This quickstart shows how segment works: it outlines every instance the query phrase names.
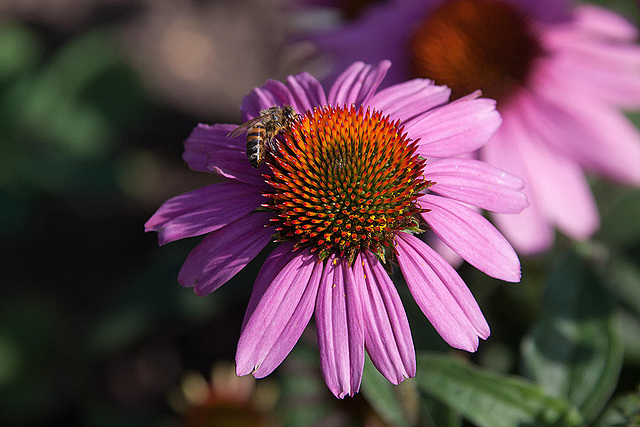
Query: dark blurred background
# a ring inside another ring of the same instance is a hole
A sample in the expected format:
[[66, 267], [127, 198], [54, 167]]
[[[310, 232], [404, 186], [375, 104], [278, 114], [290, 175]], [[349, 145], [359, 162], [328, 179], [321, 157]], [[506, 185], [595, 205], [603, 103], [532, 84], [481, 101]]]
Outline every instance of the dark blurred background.
[[279, 52], [285, 29], [277, 1], [98, 0], [11, 0], [0, 2], [0, 253], [3, 277], [0, 292], [0, 423], [6, 425], [155, 425], [175, 421], [181, 414], [170, 405], [170, 395], [190, 368], [207, 377], [216, 360], [233, 360], [239, 327], [256, 268], [243, 275], [213, 298], [201, 298], [177, 285], [176, 274], [195, 239], [159, 248], [154, 234], [144, 235], [143, 224], [165, 199], [212, 182], [214, 177], [189, 171], [181, 161], [182, 142], [198, 122], [238, 122], [241, 97], [268, 77], [281, 78], [289, 71]]
[[[332, 17], [288, 16], [280, 0], [5, 0], [0, 2], [0, 254], [2, 285], [0, 289], [0, 424], [5, 425], [201, 425], [192, 407], [208, 403], [187, 385], [209, 380], [210, 369], [233, 361], [241, 321], [256, 273], [265, 253], [214, 294], [203, 298], [178, 286], [176, 276], [182, 262], [199, 237], [158, 247], [155, 234], [144, 234], [142, 225], [167, 198], [215, 181], [213, 176], [189, 171], [181, 160], [182, 142], [197, 123], [240, 122], [239, 106], [243, 95], [269, 78], [281, 79], [300, 70], [309, 50], [303, 43], [284, 49], [283, 42], [293, 28]], [[209, 396], [216, 417], [228, 416], [238, 425], [303, 424], [320, 420], [333, 425], [383, 425], [361, 396], [337, 402], [319, 378], [315, 335], [311, 329], [280, 368], [258, 388], [235, 400]], [[502, 372], [514, 372], [520, 340], [540, 313], [542, 286], [556, 253], [525, 261], [525, 279], [521, 285], [503, 285], [465, 267], [461, 270], [486, 313], [494, 333], [474, 357], [483, 365]], [[604, 218], [603, 242], [614, 245], [631, 261], [640, 256], [640, 196], [636, 190], [615, 188], [603, 183], [595, 183]], [[405, 289], [401, 288], [418, 348], [445, 348]], [[633, 390], [638, 377], [640, 324], [632, 306], [626, 341], [637, 344], [623, 370], [622, 391]], [[252, 410], [268, 414], [257, 424], [250, 424]], [[637, 19], [632, 2], [625, 2], [624, 12]], [[230, 386], [233, 378], [218, 384], [219, 396]], [[570, 246], [561, 239], [558, 250]]]

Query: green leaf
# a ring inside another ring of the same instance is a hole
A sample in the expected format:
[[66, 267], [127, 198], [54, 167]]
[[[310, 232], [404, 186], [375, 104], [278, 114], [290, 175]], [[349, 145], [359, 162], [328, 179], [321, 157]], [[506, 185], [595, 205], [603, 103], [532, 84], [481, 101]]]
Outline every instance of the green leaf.
[[373, 365], [368, 356], [367, 357], [362, 380], [361, 391], [366, 399], [381, 417], [387, 422], [393, 425], [400, 427], [409, 425], [402, 410], [402, 406], [394, 389], [397, 387], [392, 384], [381, 375]]
[[637, 427], [640, 423], [640, 390], [635, 391], [635, 392], [622, 395], [613, 400], [596, 422], [594, 426], [601, 427]]
[[565, 398], [581, 412], [587, 421], [593, 420], [601, 410], [611, 395], [617, 382], [623, 359], [623, 345], [618, 333], [612, 304], [602, 285], [587, 261], [574, 253], [569, 253], [553, 273], [543, 297], [543, 316], [523, 344], [525, 366], [529, 375], [551, 395]]
[[583, 426], [581, 416], [563, 399], [549, 396], [538, 386], [518, 377], [498, 374], [491, 371], [472, 366], [468, 363], [449, 356], [438, 355], [431, 353], [423, 353], [418, 356], [418, 386], [424, 392], [438, 399], [456, 410], [467, 419], [480, 426], [496, 427], [529, 426]]
[[640, 221], [636, 221], [640, 214], [640, 191], [636, 188], [631, 188], [616, 186], [610, 183], [600, 182], [595, 186], [595, 190], [599, 204], [602, 208], [602, 212], [603, 220], [601, 229], [597, 232], [597, 239], [613, 246], [622, 246], [633, 245], [640, 237]]
[[428, 427], [461, 427], [463, 422], [462, 418], [455, 410], [448, 406], [443, 405], [433, 397], [423, 394], [421, 400], [421, 418], [418, 425]]
[[640, 267], [628, 257], [618, 253], [612, 253], [609, 261], [606, 266], [605, 275], [604, 279], [610, 291], [626, 306], [634, 310], [636, 314], [640, 315]]
[[617, 319], [620, 325], [621, 337], [624, 342], [624, 357], [625, 363], [640, 366], [640, 320], [637, 315], [634, 315], [625, 310], [618, 310], [617, 315]]
[[42, 48], [40, 40], [30, 31], [28, 27], [16, 22], [6, 21], [0, 23], [0, 83], [4, 83], [8, 79], [30, 72], [34, 69], [41, 55]]
[[633, 21], [637, 21], [638, 17], [638, 11], [637, 7], [636, 2], [629, 0], [624, 1], [616, 0], [588, 0], [587, 3], [592, 3], [604, 7], [611, 9], [616, 12], [623, 15], [628, 19]]

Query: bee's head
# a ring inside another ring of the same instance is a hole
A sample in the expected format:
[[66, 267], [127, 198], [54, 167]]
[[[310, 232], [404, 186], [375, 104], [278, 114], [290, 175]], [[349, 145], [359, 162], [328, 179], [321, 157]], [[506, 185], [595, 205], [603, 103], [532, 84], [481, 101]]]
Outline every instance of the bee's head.
[[295, 121], [298, 115], [295, 111], [292, 106], [288, 105], [284, 105], [286, 106], [283, 106], [283, 115], [286, 120], [290, 122]]

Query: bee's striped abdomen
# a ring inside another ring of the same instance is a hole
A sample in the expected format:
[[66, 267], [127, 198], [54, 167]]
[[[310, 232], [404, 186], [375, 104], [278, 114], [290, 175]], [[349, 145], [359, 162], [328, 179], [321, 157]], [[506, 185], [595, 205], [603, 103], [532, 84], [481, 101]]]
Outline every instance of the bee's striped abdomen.
[[249, 128], [247, 132], [247, 156], [251, 165], [255, 168], [258, 168], [264, 160], [265, 154], [265, 128], [262, 122], [257, 122]]

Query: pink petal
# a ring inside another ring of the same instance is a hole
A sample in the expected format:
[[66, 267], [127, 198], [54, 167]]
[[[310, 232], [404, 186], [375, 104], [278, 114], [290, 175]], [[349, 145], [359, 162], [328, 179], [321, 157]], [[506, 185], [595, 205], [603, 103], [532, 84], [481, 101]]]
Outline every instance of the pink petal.
[[302, 72], [294, 76], [288, 76], [285, 83], [271, 79], [266, 81], [263, 86], [254, 88], [254, 90], [244, 97], [241, 105], [241, 109], [243, 113], [243, 120], [247, 120], [259, 116], [261, 110], [275, 106], [289, 105], [293, 107], [298, 113], [303, 114], [308, 110], [312, 110], [315, 106], [326, 105], [327, 103], [326, 97], [321, 85], [313, 76], [306, 72]]
[[208, 161], [208, 156], [212, 153], [222, 150], [242, 150], [246, 143], [246, 139], [243, 143], [242, 138], [235, 139], [227, 138], [227, 134], [237, 127], [237, 125], [227, 124], [218, 124], [214, 125], [198, 124], [184, 143], [185, 151], [182, 157], [189, 167], [193, 170], [204, 172], [211, 172], [211, 169], [206, 168]]
[[[251, 372], [257, 378], [265, 377], [273, 371], [286, 357], [299, 339], [312, 316], [323, 265], [317, 262], [317, 257], [306, 249], [295, 253], [266, 286], [254, 308], [248, 312], [238, 345], [236, 357], [236, 370], [238, 375], [245, 375]], [[264, 288], [266, 283], [256, 283], [256, 289]], [[267, 277], [261, 276], [261, 280]]]
[[414, 79], [382, 90], [375, 94], [369, 103], [372, 107], [389, 115], [394, 119], [399, 119], [404, 123], [413, 118], [423, 113], [448, 102], [451, 91], [447, 86], [439, 86], [434, 84], [433, 81], [424, 79]]
[[243, 320], [241, 331], [244, 331], [247, 322], [255, 310], [259, 302], [273, 280], [288, 263], [298, 255], [293, 249], [295, 242], [289, 241], [277, 246], [266, 259], [261, 268], [254, 283], [254, 285]]
[[[629, 184], [640, 185], [640, 133], [622, 113], [587, 96], [565, 88], [541, 84], [537, 87], [541, 96], [527, 96], [521, 98], [518, 107], [522, 117], [546, 144], [576, 160], [586, 167], [606, 176]], [[552, 95], [554, 91], [563, 90], [563, 98]]]
[[520, 264], [516, 253], [507, 241], [482, 215], [458, 202], [434, 195], [427, 194], [419, 198], [420, 205], [429, 211], [422, 214], [422, 216], [438, 237], [468, 262], [480, 270], [493, 277], [512, 282], [520, 282]]
[[391, 382], [397, 385], [406, 378], [414, 377], [416, 369], [415, 352], [408, 320], [403, 306], [395, 286], [379, 260], [372, 254], [366, 252], [357, 256], [354, 265], [354, 274], [357, 279], [355, 283], [362, 286], [360, 289], [364, 320], [365, 347], [377, 369]]
[[329, 91], [328, 100], [329, 105], [333, 106], [354, 104], [358, 106], [369, 103], [369, 101], [374, 94], [391, 65], [391, 62], [385, 60], [376, 65], [369, 65], [362, 62], [355, 62], [340, 75], [339, 75]]
[[209, 185], [175, 197], [165, 202], [145, 224], [145, 232], [157, 231], [160, 246], [179, 239], [201, 235], [218, 229], [244, 216], [258, 208], [264, 199], [256, 187], [237, 182], [224, 182]]
[[599, 219], [597, 207], [588, 183], [581, 169], [578, 164], [560, 153], [552, 151], [543, 141], [536, 141], [537, 134], [535, 129], [528, 129], [520, 112], [515, 112], [509, 116], [513, 139], [510, 143], [518, 147], [525, 164], [528, 175], [535, 177], [529, 180], [530, 191], [535, 195], [539, 208], [547, 220], [556, 226], [567, 235], [575, 239], [585, 239], [592, 235], [599, 227]]
[[[511, 214], [491, 214], [492, 221], [508, 240], [519, 254], [524, 255], [532, 255], [547, 251], [553, 246], [555, 239], [555, 233], [553, 228], [540, 210], [534, 204], [526, 209], [520, 214], [515, 215]], [[533, 197], [529, 195], [530, 201]]]
[[270, 79], [268, 79], [263, 86], [254, 88], [249, 94], [244, 97], [241, 103], [242, 120], [245, 121], [259, 116], [261, 110], [275, 106], [280, 106], [284, 104], [289, 104], [293, 99], [290, 93], [282, 82]]
[[476, 98], [481, 94], [477, 92], [473, 94], [446, 105], [432, 110], [418, 117], [406, 124], [405, 130], [412, 139], [420, 139], [418, 153], [424, 157], [453, 157], [473, 151], [485, 144], [494, 134], [501, 124], [501, 117], [495, 109], [495, 100], [483, 98]]
[[[594, 45], [603, 52], [598, 52], [590, 46], [589, 53], [555, 55], [544, 69], [544, 78], [549, 80], [547, 85], [554, 85], [558, 87], [565, 87], [622, 108], [640, 108], [640, 46], [634, 45], [615, 47], [599, 43]], [[629, 60], [633, 60], [633, 64], [628, 64]]]
[[427, 165], [424, 174], [425, 178], [436, 183], [429, 188], [434, 192], [450, 198], [483, 208], [494, 212], [507, 213], [519, 213], [529, 205], [525, 194], [521, 191], [525, 183], [520, 179], [486, 163], [471, 159], [456, 159], [440, 160]]
[[[261, 174], [270, 172], [264, 163], [260, 168], [256, 169], [250, 165], [247, 156], [246, 150], [219, 150], [208, 154], [205, 166], [206, 170], [228, 179], [232, 179], [249, 184], [268, 192], [270, 187], [265, 182]], [[246, 142], [245, 135], [238, 137]]]
[[327, 260], [321, 281], [316, 303], [316, 323], [320, 357], [321, 370], [325, 381], [329, 389], [339, 398], [354, 394], [359, 390], [364, 364], [364, 338], [362, 304], [356, 286], [363, 286], [357, 283], [352, 270], [348, 265], [345, 259], [331, 256]]
[[451, 249], [430, 230], [427, 231], [418, 237], [423, 241], [436, 252], [448, 263], [455, 269], [457, 269], [464, 263], [464, 259]]
[[211, 233], [189, 254], [178, 275], [178, 280], [181, 285], [187, 287], [194, 287], [197, 295], [203, 296], [212, 292], [225, 283], [247, 265], [269, 242], [274, 231], [271, 227], [265, 227], [273, 215], [272, 213], [254, 213], [243, 217], [233, 223]]
[[620, 15], [605, 8], [596, 6], [583, 4], [575, 8], [574, 12], [576, 19], [576, 25], [585, 30], [596, 33], [600, 35], [630, 41], [635, 40], [638, 36], [638, 29], [630, 22]]
[[286, 85], [291, 92], [293, 97], [293, 104], [291, 104], [297, 112], [303, 114], [308, 110], [313, 110], [314, 107], [326, 105], [327, 101], [325, 93], [320, 83], [312, 76], [305, 71], [294, 76], [290, 76], [287, 78]]
[[[552, 246], [555, 238], [554, 231], [539, 209], [537, 200], [531, 192], [531, 186], [525, 186], [524, 191], [530, 204], [522, 213], [515, 215], [491, 215], [500, 230], [519, 253], [524, 254], [531, 254], [545, 251]], [[482, 159], [508, 172], [516, 173], [527, 182], [531, 182], [535, 179], [528, 172], [526, 162], [518, 148], [519, 142], [516, 138], [516, 133], [512, 131], [510, 115], [505, 114], [505, 121], [492, 140], [482, 148], [480, 153]]]
[[614, 69], [620, 67], [629, 72], [639, 65], [638, 46], [634, 40], [625, 41], [617, 40], [572, 25], [570, 26], [560, 26], [547, 28], [541, 36], [541, 42], [548, 51], [553, 51], [553, 56], [546, 58], [545, 62], [554, 62], [556, 58], [564, 58], [581, 59], [587, 61], [591, 59], [591, 66]]
[[437, 253], [418, 238], [407, 233], [397, 233], [396, 240], [397, 258], [403, 275], [411, 293], [422, 311], [445, 341], [453, 347], [472, 352], [477, 350], [479, 338], [486, 339], [490, 333], [489, 327], [475, 299], [465, 284], [453, 268], [440, 257]]
[[264, 180], [258, 171], [248, 163], [246, 151], [246, 135], [242, 135], [235, 138], [230, 138], [226, 135], [238, 125], [210, 125], [199, 124], [184, 143], [185, 151], [182, 157], [191, 169], [204, 172], [213, 172], [220, 176], [258, 186], [264, 186]]
[[[273, 99], [272, 103], [267, 104], [262, 106], [261, 110], [267, 108], [277, 105], [290, 105], [295, 108], [294, 103], [294, 99], [293, 95], [287, 86], [287, 85], [277, 80], [268, 79], [264, 85], [260, 87], [261, 90], [270, 94], [270, 99]], [[243, 112], [247, 113], [246, 112], [243, 107]]]
[[318, 81], [308, 73], [300, 73], [295, 76], [288, 76], [286, 84], [276, 80], [268, 80], [264, 85], [259, 88], [255, 88], [253, 92], [245, 97], [242, 104], [243, 117], [247, 119], [258, 116], [261, 110], [274, 106], [289, 105], [293, 107], [296, 112], [303, 114], [308, 110], [312, 110], [315, 106], [326, 105], [327, 103], [324, 91]]

